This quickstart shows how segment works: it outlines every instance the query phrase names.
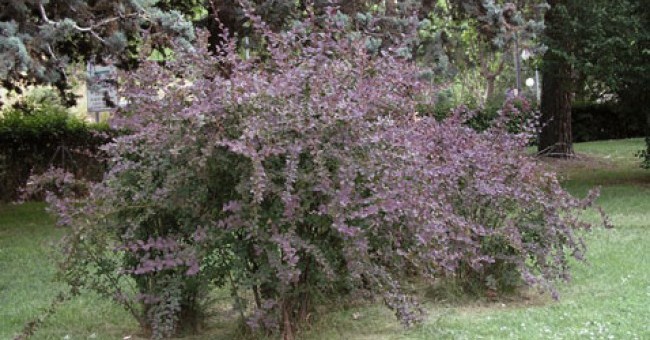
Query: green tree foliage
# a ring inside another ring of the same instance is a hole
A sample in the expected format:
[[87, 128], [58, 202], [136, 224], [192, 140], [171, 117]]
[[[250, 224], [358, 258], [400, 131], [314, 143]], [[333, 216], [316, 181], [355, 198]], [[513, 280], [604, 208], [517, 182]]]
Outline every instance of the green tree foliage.
[[[376, 48], [388, 46], [401, 38], [400, 34], [404, 32], [404, 28], [410, 24], [406, 18], [416, 13], [419, 19], [424, 19], [432, 8], [435, 1], [431, 0], [421, 1], [410, 0], [406, 1], [388, 1], [376, 0], [368, 1], [356, 0], [342, 1], [320, 0], [307, 1], [301, 0], [251, 0], [245, 2], [266, 22], [270, 29], [276, 32], [289, 29], [298, 21], [302, 19], [308, 7], [313, 8], [316, 16], [322, 19], [327, 8], [335, 6], [340, 20], [349, 26], [359, 29], [373, 25], [376, 29], [373, 35], [374, 41], [372, 45]], [[251, 25], [238, 0], [228, 0], [215, 2], [204, 1], [204, 5], [210, 15], [196, 25], [209, 29], [211, 36], [211, 45], [216, 46], [221, 42], [219, 38], [223, 28], [236, 35], [250, 37], [255, 41], [249, 42], [253, 48], [263, 48]], [[217, 21], [213, 20], [216, 16]]]
[[[3, 61], [0, 65], [0, 73], [5, 88], [20, 90], [20, 85], [33, 84], [55, 84], [64, 95], [69, 83], [66, 68], [71, 62], [112, 59], [126, 68], [136, 66], [137, 55], [145, 38], [159, 51], [164, 51], [170, 39], [180, 37], [191, 40], [196, 27], [208, 29], [211, 34], [211, 46], [217, 46], [223, 29], [240, 36], [252, 36], [253, 32], [238, 1], [180, 0], [121, 0], [117, 1], [99, 0], [88, 1], [74, 0], [55, 1], [43, 0], [18, 1], [0, 0], [0, 55]], [[381, 33], [375, 34], [375, 47], [389, 46], [398, 37], [406, 23], [403, 18], [416, 12], [418, 19], [425, 19], [432, 10], [441, 5], [442, 1], [429, 0], [423, 1], [354, 1], [335, 1], [338, 10], [352, 26], [375, 25]], [[456, 14], [464, 13], [465, 17], [475, 17], [476, 25], [488, 40], [492, 40], [498, 45], [506, 44], [511, 40], [512, 28], [527, 24], [520, 20], [526, 16], [516, 6], [499, 1], [451, 0], [445, 6]], [[247, 1], [274, 31], [286, 30], [303, 15], [308, 5], [312, 5], [318, 15], [333, 2], [326, 0], [303, 1], [289, 0], [256, 0]], [[252, 48], [261, 47], [263, 43], [254, 40], [250, 42]], [[68, 104], [74, 104], [74, 97], [68, 92], [66, 98]], [[440, 54], [437, 44], [433, 44], [433, 52]], [[435, 62], [444, 67], [444, 63], [439, 59]]]
[[[158, 2], [149, 0], [62, 0], [56, 1], [40, 0], [15, 1], [11, 0], [0, 0], [0, 72], [0, 77], [3, 81], [3, 87], [18, 90], [21, 85], [36, 84], [55, 84], [63, 94], [68, 87], [67, 66], [73, 62], [91, 60], [112, 59], [117, 62], [129, 60], [136, 51], [139, 40], [146, 36], [161, 44], [166, 43], [171, 39], [180, 38], [181, 42], [193, 39], [194, 29], [187, 17], [178, 10], [168, 7], [166, 11], [156, 6]], [[74, 101], [74, 97], [68, 92], [66, 98], [69, 105]], [[160, 5], [164, 5], [170, 1], [162, 1]]]
[[466, 92], [473, 98], [461, 100], [464, 104], [475, 101], [481, 106], [494, 97], [497, 82], [505, 70], [510, 70], [515, 62], [513, 58], [513, 49], [524, 47], [535, 49], [539, 48], [538, 35], [542, 32], [541, 13], [545, 5], [545, 1], [521, 1], [517, 4], [503, 1], [462, 1], [437, 1], [427, 19], [422, 22], [420, 33], [424, 41], [421, 45], [421, 58], [426, 62], [434, 63], [437, 70], [444, 75], [455, 78], [458, 82], [463, 83], [459, 86], [461, 94]]
[[[211, 34], [211, 46], [216, 47], [221, 42], [219, 38], [225, 29], [232, 34], [251, 37], [250, 48], [263, 48], [263, 42], [256, 39], [239, 1], [233, 0], [216, 1], [204, 0], [65, 0], [58, 1], [42, 0], [15, 1], [11, 0], [0, 0], [0, 56], [3, 61], [0, 65], [0, 76], [3, 80], [2, 87], [20, 92], [21, 86], [33, 84], [54, 84], [65, 97], [67, 105], [74, 105], [75, 97], [68, 91], [69, 83], [67, 68], [70, 63], [93, 60], [97, 62], [110, 59], [123, 68], [137, 67], [137, 57], [144, 42], [149, 42], [157, 56], [163, 58], [171, 39], [184, 43], [193, 39], [195, 28], [207, 29]], [[411, 15], [415, 10], [421, 18], [425, 16], [433, 1], [354, 1], [338, 1], [337, 8], [350, 24], [357, 22], [357, 13], [374, 13], [373, 22], [388, 36], [399, 33], [399, 27], [395, 28], [395, 17], [402, 14]], [[328, 0], [303, 1], [289, 0], [255, 0], [245, 2], [276, 32], [287, 29], [304, 15], [307, 6], [312, 6], [320, 16], [332, 2]]]
[[643, 6], [643, 0], [626, 0], [614, 2], [602, 0], [590, 1], [570, 1], [556, 0], [550, 2], [553, 8], [546, 15], [546, 37], [545, 42], [549, 49], [544, 58], [544, 81], [543, 94], [542, 121], [548, 124], [542, 133], [540, 151], [559, 156], [570, 156], [573, 152], [572, 144], [570, 108], [574, 95], [587, 99], [608, 99], [617, 101], [621, 105], [630, 105], [630, 111], [647, 110], [647, 90], [650, 71], [644, 57], [647, 58], [649, 29], [647, 10]]

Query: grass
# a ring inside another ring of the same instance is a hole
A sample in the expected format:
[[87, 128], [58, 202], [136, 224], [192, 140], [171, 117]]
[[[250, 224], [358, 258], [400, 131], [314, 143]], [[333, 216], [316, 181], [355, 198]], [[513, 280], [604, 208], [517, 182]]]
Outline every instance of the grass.
[[[44, 204], [31, 203], [23, 205], [8, 205], [0, 206], [0, 339], [11, 339], [20, 332], [26, 322], [42, 314], [57, 294], [66, 287], [55, 282], [55, 267], [52, 258], [56, 256], [54, 249], [56, 242], [64, 235], [64, 230], [55, 228], [53, 219], [44, 212]], [[122, 309], [91, 294], [87, 294], [67, 303], [50, 318], [45, 323], [33, 339], [62, 339], [66, 337], [73, 339], [101, 338], [108, 339], [119, 338], [137, 329], [136, 325]]]
[[[380, 305], [353, 306], [341, 311], [322, 315], [301, 337], [310, 340], [333, 339], [644, 339], [650, 339], [650, 251], [650, 171], [638, 169], [634, 153], [644, 145], [641, 139], [585, 143], [576, 145], [577, 159], [568, 161], [546, 161], [549, 166], [559, 170], [568, 191], [581, 196], [594, 186], [601, 186], [601, 195], [598, 202], [610, 216], [615, 229], [597, 228], [585, 236], [589, 246], [588, 262], [573, 264], [574, 281], [560, 285], [561, 298], [558, 302], [532, 291], [521, 296], [495, 302], [458, 300], [443, 301], [423, 300], [430, 313], [425, 324], [405, 331], [394, 319], [389, 311]], [[0, 206], [0, 339], [10, 339], [21, 329], [23, 324], [46, 307], [62, 287], [53, 281], [54, 271], [51, 248], [64, 231], [52, 227], [54, 221], [42, 212], [42, 204], [28, 204], [23, 206]], [[36, 334], [35, 339], [89, 339], [114, 339], [137, 333], [137, 326], [122, 309], [91, 295], [87, 295], [64, 305]], [[215, 323], [201, 339], [230, 338], [238, 333], [227, 323]], [[596, 220], [597, 214], [593, 211], [586, 218]]]

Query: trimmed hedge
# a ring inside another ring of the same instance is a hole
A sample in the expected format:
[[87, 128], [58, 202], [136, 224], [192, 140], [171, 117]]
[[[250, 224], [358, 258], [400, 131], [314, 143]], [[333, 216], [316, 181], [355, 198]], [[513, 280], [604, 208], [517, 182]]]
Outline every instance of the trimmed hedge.
[[41, 107], [17, 108], [4, 110], [0, 117], [0, 189], [0, 199], [5, 201], [16, 199], [32, 173], [40, 173], [51, 167], [60, 167], [82, 178], [95, 179], [100, 179], [105, 167], [103, 163], [95, 157], [99, 147], [109, 141], [115, 133], [105, 124], [89, 124], [78, 118], [70, 116], [64, 108], [51, 105], [46, 105]]
[[574, 142], [582, 142], [598, 140], [617, 139], [640, 137], [645, 136], [646, 119], [644, 113], [640, 110], [630, 110], [626, 109], [622, 106], [608, 103], [601, 104], [593, 103], [576, 103], [572, 108], [572, 126]]

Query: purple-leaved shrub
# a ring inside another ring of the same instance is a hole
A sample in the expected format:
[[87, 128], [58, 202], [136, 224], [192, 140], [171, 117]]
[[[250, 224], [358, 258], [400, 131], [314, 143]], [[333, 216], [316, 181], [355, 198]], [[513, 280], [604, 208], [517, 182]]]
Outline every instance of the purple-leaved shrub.
[[498, 119], [491, 128], [480, 133], [466, 126], [460, 113], [441, 121], [417, 115], [416, 109], [429, 85], [419, 79], [421, 69], [397, 48], [370, 55], [363, 34], [348, 34], [333, 15], [316, 25], [312, 17], [285, 33], [272, 33], [256, 15], [248, 13], [251, 22], [266, 43], [267, 53], [246, 60], [237, 53], [235, 39], [224, 34], [224, 44], [209, 52], [204, 34], [192, 50], [178, 49], [165, 66], [150, 61], [124, 79], [129, 106], [114, 123], [134, 131], [104, 147], [111, 164], [102, 181], [91, 186], [87, 198], [62, 199], [52, 204], [71, 232], [66, 239], [62, 275], [74, 287], [92, 289], [124, 305], [155, 338], [169, 336], [183, 328], [198, 329], [211, 288], [226, 287], [232, 291], [233, 305], [251, 328], [282, 332], [285, 339], [293, 338], [298, 324], [307, 320], [315, 305], [324, 299], [380, 296], [406, 326], [419, 321], [423, 312], [416, 300], [401, 289], [404, 280], [415, 275], [427, 279], [467, 275], [487, 282], [504, 267], [524, 282], [551, 288], [554, 278], [568, 278], [568, 256], [581, 258], [585, 248], [574, 231], [588, 226], [578, 221], [577, 212], [591, 203], [592, 199], [576, 200], [562, 190], [554, 174], [546, 172], [524, 150], [530, 134], [508, 134], [505, 119]]

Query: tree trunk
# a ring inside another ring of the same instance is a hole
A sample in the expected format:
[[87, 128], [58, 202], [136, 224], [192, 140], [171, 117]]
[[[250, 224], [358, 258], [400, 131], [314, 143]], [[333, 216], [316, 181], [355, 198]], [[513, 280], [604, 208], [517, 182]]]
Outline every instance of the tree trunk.
[[495, 89], [496, 75], [488, 75], [490, 76], [486, 76], [486, 83], [487, 83], [485, 95], [485, 102], [486, 102], [491, 99], [494, 94]]
[[540, 154], [556, 157], [566, 158], [570, 157], [574, 154], [572, 142], [571, 117], [570, 66], [561, 61], [556, 60], [554, 61], [562, 64], [544, 71], [543, 72], [541, 110], [541, 117], [542, 129], [538, 149]]
[[555, 157], [566, 158], [574, 156], [572, 141], [571, 116], [572, 92], [572, 68], [568, 61], [561, 55], [557, 53], [558, 50], [569, 51], [570, 40], [565, 35], [556, 6], [562, 1], [549, 1], [553, 7], [545, 15], [546, 33], [549, 43], [549, 49], [544, 56], [544, 65], [542, 72], [541, 120], [542, 128], [538, 148], [539, 154]]

